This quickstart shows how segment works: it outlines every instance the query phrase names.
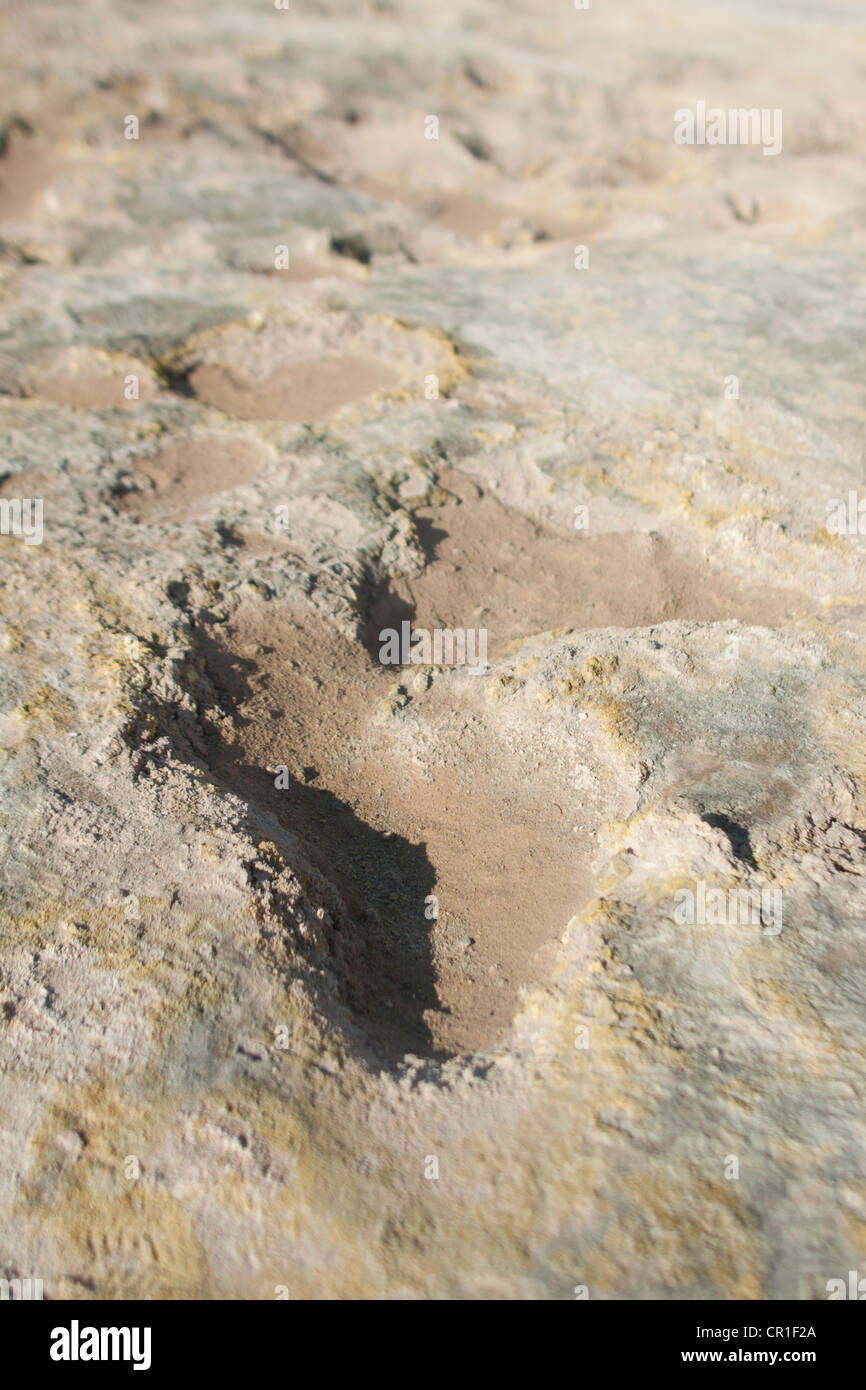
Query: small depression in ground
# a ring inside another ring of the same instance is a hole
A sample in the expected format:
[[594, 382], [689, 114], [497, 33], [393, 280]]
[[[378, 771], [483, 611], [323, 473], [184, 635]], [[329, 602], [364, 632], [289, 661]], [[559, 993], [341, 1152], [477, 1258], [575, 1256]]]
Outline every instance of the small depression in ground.
[[[417, 668], [398, 672], [377, 662], [377, 632], [404, 617], [427, 628], [487, 626], [493, 651], [516, 638], [559, 627], [638, 626], [675, 619], [776, 624], [799, 603], [793, 592], [745, 587], [684, 559], [670, 542], [642, 535], [571, 536], [546, 528], [485, 495], [468, 478], [452, 473], [439, 480], [451, 490], [451, 501], [416, 515], [429, 563], [414, 580], [391, 582], [373, 595], [363, 641], [349, 639], [311, 610], [253, 602], [237, 611], [217, 643], [207, 636], [208, 669], [225, 696], [225, 711], [209, 723], [210, 763], [220, 783], [270, 811], [302, 841], [314, 863], [337, 884], [352, 923], [353, 949], [340, 952], [342, 992], [382, 1054], [443, 1056], [480, 1051], [502, 1041], [519, 1006], [521, 989], [547, 978], [563, 928], [590, 898], [592, 835], [609, 808], [579, 803], [562, 767], [537, 766], [527, 749], [505, 747], [496, 735], [496, 713], [478, 676], [469, 695], [446, 673], [416, 683]], [[382, 714], [396, 678], [404, 682], [411, 708], [391, 717]], [[275, 789], [275, 767], [289, 768], [290, 787]], [[439, 900], [439, 918], [426, 914], [432, 894]], [[586, 835], [574, 836], [575, 819], [584, 822]]]

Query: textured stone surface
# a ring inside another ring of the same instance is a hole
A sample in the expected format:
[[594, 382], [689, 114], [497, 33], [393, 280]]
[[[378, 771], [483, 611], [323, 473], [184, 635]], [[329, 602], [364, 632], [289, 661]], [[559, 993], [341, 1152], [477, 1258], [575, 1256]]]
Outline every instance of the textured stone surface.
[[[44, 541], [0, 536], [2, 857], [0, 939], [0, 1277], [42, 1277], [47, 1297], [232, 1297], [573, 1298], [750, 1298], [813, 1297], [866, 1259], [866, 624], [866, 536], [829, 534], [826, 504], [863, 486], [864, 111], [862, 7], [852, 3], [501, 5], [219, 3], [61, 6], [31, 0], [3, 7], [0, 209], [0, 499], [44, 498]], [[489, 630], [490, 671], [382, 669], [377, 631], [403, 619]], [[674, 145], [673, 111], [695, 102], [783, 109], [784, 152]], [[677, 893], [698, 885], [781, 892], [781, 920], [693, 926], [676, 918]]]

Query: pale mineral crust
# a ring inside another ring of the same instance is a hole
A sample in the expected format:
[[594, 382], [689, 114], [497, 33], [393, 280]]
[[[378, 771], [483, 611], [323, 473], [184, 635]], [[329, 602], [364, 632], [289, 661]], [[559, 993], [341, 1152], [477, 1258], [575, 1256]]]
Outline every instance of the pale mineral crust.
[[[39, 1277], [52, 1298], [763, 1299], [824, 1297], [827, 1280], [866, 1268], [866, 556], [864, 264], [866, 27], [856, 0], [556, 4], [471, 0], [443, 4], [236, 0], [7, 4], [0, 9], [0, 501], [2, 900], [0, 916], [0, 1279]], [[676, 145], [674, 112], [697, 103], [783, 111], [783, 147]], [[382, 666], [379, 633], [403, 623], [489, 634], [483, 672], [456, 665]], [[714, 890], [762, 909], [690, 920], [681, 903]], [[13, 502], [42, 499], [43, 536], [15, 534]]]

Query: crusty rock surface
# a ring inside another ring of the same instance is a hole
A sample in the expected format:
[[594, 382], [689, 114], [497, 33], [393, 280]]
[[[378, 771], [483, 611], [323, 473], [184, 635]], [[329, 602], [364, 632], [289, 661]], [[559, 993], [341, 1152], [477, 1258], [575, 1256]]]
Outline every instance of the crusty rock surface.
[[[825, 1297], [825, 1283], [866, 1261], [866, 535], [828, 530], [828, 505], [864, 488], [864, 36], [861, 5], [772, 3], [450, 4], [230, 1], [63, 6], [32, 0], [3, 8], [0, 192], [0, 500], [44, 499], [43, 542], [0, 535], [2, 859], [0, 934], [0, 1278], [42, 1277], [47, 1298], [140, 1298], [656, 1299]], [[489, 632], [488, 669], [381, 667], [378, 633], [403, 621]], [[696, 103], [783, 109], [784, 148], [676, 146], [673, 112]], [[768, 895], [760, 916], [690, 923], [677, 905], [698, 888]]]

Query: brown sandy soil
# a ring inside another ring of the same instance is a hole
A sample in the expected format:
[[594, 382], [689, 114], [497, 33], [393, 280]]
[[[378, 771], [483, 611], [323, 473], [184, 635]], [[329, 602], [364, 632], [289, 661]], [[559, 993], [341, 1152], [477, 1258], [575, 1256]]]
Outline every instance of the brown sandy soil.
[[326, 265], [317, 263], [309, 260], [292, 258], [291, 262], [288, 268], [284, 270], [273, 270], [273, 274], [292, 282], [306, 282], [328, 277], [339, 277], [342, 273], [339, 267], [330, 263]]
[[48, 494], [57, 489], [57, 479], [48, 474], [30, 470], [23, 470], [16, 472], [9, 473], [0, 478], [0, 496], [6, 497], [35, 498]]
[[221, 366], [201, 365], [190, 373], [190, 385], [196, 397], [232, 416], [243, 419], [282, 420], [306, 423], [326, 417], [345, 405], [373, 392], [392, 388], [399, 383], [396, 375], [384, 365], [361, 358], [348, 356], [292, 364], [277, 370], [261, 383], [241, 380], [236, 374]]
[[62, 165], [55, 148], [16, 130], [8, 135], [0, 161], [0, 222], [15, 222], [24, 217], [31, 209], [37, 197], [49, 184]]
[[444, 506], [418, 509], [416, 522], [423, 545], [434, 560], [418, 578], [390, 581], [373, 602], [367, 640], [372, 645], [378, 630], [396, 625], [412, 612], [419, 627], [487, 627], [490, 657], [513, 639], [561, 627], [641, 626], [679, 618], [710, 622], [736, 618], [745, 623], [772, 626], [796, 610], [812, 611], [813, 603], [799, 592], [748, 584], [688, 560], [672, 538], [646, 533], [566, 533], [541, 525], [483, 491], [471, 479], [453, 470], [440, 474], [440, 482], [453, 496]]
[[440, 226], [468, 239], [485, 243], [506, 242], [517, 232], [522, 240], [544, 240], [577, 239], [597, 230], [604, 220], [604, 213], [595, 208], [577, 211], [571, 216], [561, 213], [556, 209], [539, 207], [525, 201], [513, 207], [476, 194], [461, 193], [444, 197], [424, 208]]
[[364, 176], [356, 181], [355, 186], [376, 197], [401, 204], [416, 211], [437, 225], [467, 240], [490, 244], [505, 243], [516, 229], [524, 233], [523, 239], [542, 240], [577, 240], [601, 229], [609, 221], [609, 204], [605, 198], [571, 198], [562, 205], [553, 205], [529, 194], [516, 198], [508, 184], [502, 186], [502, 199], [497, 198], [496, 186], [489, 186], [484, 193], [466, 191], [442, 192], [431, 198], [429, 192], [411, 188], [403, 181]]
[[139, 399], [127, 399], [125, 395], [126, 372], [70, 371], [44, 373], [33, 378], [33, 391], [39, 398], [61, 405], [81, 409], [134, 409], [142, 402], [155, 399], [159, 393], [158, 385], [146, 374], [139, 374]]
[[480, 196], [469, 194], [461, 194], [448, 197], [433, 205], [432, 210], [440, 225], [461, 235], [480, 240], [494, 236], [509, 215], [505, 209]]
[[133, 491], [112, 498], [113, 505], [136, 520], [159, 520], [186, 509], [198, 500], [233, 488], [255, 477], [264, 457], [263, 450], [252, 441], [233, 437], [207, 436], [170, 443], [152, 457], [137, 459], [136, 468], [152, 485], [149, 490]]
[[[360, 934], [360, 951], [349, 950], [342, 985], [361, 1023], [387, 1055], [464, 1052], [501, 1040], [516, 1008], [519, 987], [539, 976], [539, 949], [557, 937], [587, 891], [585, 851], [576, 846], [569, 819], [558, 809], [551, 820], [549, 777], [528, 781], [523, 755], [495, 756], [486, 737], [452, 706], [445, 681], [411, 694], [418, 717], [446, 737], [448, 759], [407, 756], [392, 721], [381, 715], [381, 703], [394, 682], [395, 671], [379, 667], [361, 648], [306, 613], [240, 613], [227, 636], [228, 650], [214, 651], [208, 663], [234, 702], [234, 715], [213, 723], [212, 764], [229, 787], [268, 807], [303, 843], [312, 860], [336, 882], [350, 911], [348, 929]], [[280, 765], [290, 769], [289, 789], [275, 790], [272, 770]], [[439, 898], [438, 921], [424, 915], [431, 894]]]

